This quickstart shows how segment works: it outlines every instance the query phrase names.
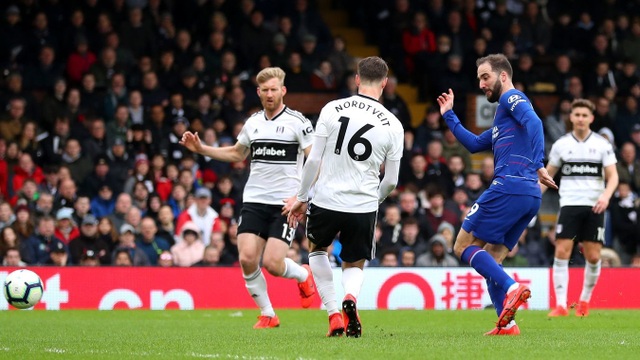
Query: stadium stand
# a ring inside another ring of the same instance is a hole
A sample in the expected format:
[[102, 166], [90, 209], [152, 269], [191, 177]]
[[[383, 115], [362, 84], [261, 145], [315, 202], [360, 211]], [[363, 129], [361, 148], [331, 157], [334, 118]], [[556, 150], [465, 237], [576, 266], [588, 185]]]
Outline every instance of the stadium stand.
[[[0, 256], [17, 247], [24, 259], [30, 255], [27, 244], [49, 243], [55, 239], [75, 250], [69, 261], [78, 263], [88, 253], [99, 254], [99, 264], [109, 265], [116, 249], [136, 247], [127, 242], [131, 231], [140, 239], [142, 217], [151, 217], [157, 224], [156, 237], [172, 246], [179, 237], [174, 223], [192, 204], [199, 187], [210, 189], [213, 210], [233, 214], [214, 230], [210, 244], [220, 252], [220, 264], [230, 265], [238, 263], [233, 233], [242, 200], [240, 195], [250, 167], [248, 163], [227, 164], [192, 155], [177, 143], [186, 129], [198, 131], [205, 142], [217, 146], [232, 145], [244, 120], [261, 106], [255, 92], [255, 74], [266, 66], [280, 66], [287, 71], [285, 103], [313, 120], [327, 101], [353, 93], [354, 64], [359, 57], [379, 55], [389, 62], [396, 82], [381, 101], [404, 122], [407, 136], [398, 192], [382, 205], [380, 214], [397, 205], [401, 208], [399, 220], [380, 216], [382, 238], [394, 238], [392, 251], [402, 254], [404, 221], [415, 216], [424, 245], [436, 234], [455, 238], [459, 220], [450, 235], [429, 226], [425, 219], [435, 184], [452, 186], [443, 205], [460, 218], [485, 186], [480, 175], [487, 154], [473, 154], [467, 167], [445, 179], [442, 172], [428, 173], [438, 163], [448, 165], [457, 143], [447, 143], [447, 130], [440, 116], [433, 116], [433, 95], [450, 86], [456, 91], [458, 112], [469, 128], [480, 132], [488, 127], [479, 121], [474, 59], [488, 53], [503, 52], [513, 61], [515, 84], [529, 94], [544, 124], [548, 140], [558, 131], [569, 131], [561, 107], [562, 101], [586, 96], [599, 105], [594, 130], [609, 137], [616, 149], [631, 147], [640, 159], [640, 72], [640, 6], [637, 1], [583, 1], [580, 7], [570, 7], [571, 2], [491, 0], [481, 1], [364, 0], [184, 1], [157, 0], [139, 1], [74, 0], [68, 1], [27, 1], [7, 0], [0, 7]], [[639, 223], [618, 218], [621, 203], [625, 213], [640, 211], [635, 184], [629, 196], [612, 198], [613, 219], [608, 229], [606, 246], [618, 252], [624, 265], [632, 264], [639, 244], [620, 243], [629, 227], [640, 233]], [[547, 240], [557, 212], [557, 192], [546, 193], [539, 218], [527, 231], [527, 241], [546, 254], [546, 267], [552, 259], [553, 245]], [[145, 263], [142, 253], [131, 250], [122, 252], [123, 262]], [[295, 241], [305, 262], [306, 239], [300, 230]], [[434, 141], [445, 144], [444, 154], [429, 153], [428, 144]], [[50, 219], [56, 223], [52, 239], [41, 236]], [[416, 201], [403, 205], [402, 192], [413, 192]], [[97, 216], [96, 232], [89, 229], [94, 221], [83, 220], [87, 213]], [[29, 265], [48, 263], [46, 255]], [[56, 218], [71, 211], [73, 215]]]

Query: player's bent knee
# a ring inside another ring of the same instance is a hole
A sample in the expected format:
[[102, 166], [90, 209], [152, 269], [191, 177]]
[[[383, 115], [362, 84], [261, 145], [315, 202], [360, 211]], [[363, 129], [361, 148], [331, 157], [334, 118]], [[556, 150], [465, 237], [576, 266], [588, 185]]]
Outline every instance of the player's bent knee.
[[458, 258], [461, 258], [462, 254], [464, 251], [469, 245], [470, 244], [461, 244], [457, 242], [456, 242], [453, 249], [455, 254]]
[[454, 248], [453, 248], [455, 255], [459, 258], [461, 258], [462, 254], [467, 247], [470, 246], [474, 238], [471, 234], [467, 232], [463, 229], [461, 229], [458, 235], [454, 244]]
[[267, 270], [271, 275], [276, 276], [282, 276], [282, 275], [284, 271], [284, 263], [283, 259], [267, 258], [263, 258], [263, 262], [262, 264], [263, 268]]
[[484, 248], [494, 259], [498, 264], [501, 264], [504, 260], [509, 252], [508, 248], [506, 246], [499, 244], [500, 245], [492, 244], [486, 244]]
[[282, 271], [278, 271], [276, 267], [275, 266], [270, 264], [269, 266], [263, 266], [267, 271], [270, 274], [274, 276], [282, 276]]
[[259, 266], [259, 259], [255, 256], [240, 254], [239, 257], [239, 263], [245, 273], [250, 273], [255, 272], [255, 271]]
[[592, 264], [596, 264], [599, 260], [600, 262], [601, 257], [599, 252], [591, 252], [593, 253], [589, 253], [585, 254], [585, 259], [588, 263]]
[[572, 251], [574, 242], [568, 239], [564, 239], [560, 240], [560, 239], [556, 241], [555, 248], [554, 256], [557, 258], [567, 260], [570, 258]]

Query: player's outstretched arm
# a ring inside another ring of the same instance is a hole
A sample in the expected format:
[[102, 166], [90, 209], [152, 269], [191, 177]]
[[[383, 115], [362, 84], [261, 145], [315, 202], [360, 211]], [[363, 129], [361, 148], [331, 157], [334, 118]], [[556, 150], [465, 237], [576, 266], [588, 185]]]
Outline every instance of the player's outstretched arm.
[[437, 101], [440, 106], [440, 111], [448, 126], [454, 135], [466, 149], [473, 153], [491, 150], [491, 129], [485, 131], [479, 136], [476, 135], [467, 130], [460, 122], [456, 114], [452, 111], [454, 98], [454, 93], [450, 88], [448, 93], [442, 93], [437, 99]]
[[234, 146], [218, 147], [214, 147], [202, 144], [197, 132], [193, 133], [187, 130], [183, 135], [179, 143], [191, 151], [214, 159], [219, 161], [230, 162], [236, 162], [245, 160], [248, 155], [248, 148], [238, 142]]

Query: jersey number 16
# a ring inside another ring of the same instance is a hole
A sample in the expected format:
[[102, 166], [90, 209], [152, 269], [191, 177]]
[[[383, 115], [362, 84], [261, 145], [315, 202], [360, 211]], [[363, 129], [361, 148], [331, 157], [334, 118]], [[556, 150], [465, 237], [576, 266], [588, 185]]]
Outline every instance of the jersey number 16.
[[[372, 155], [372, 146], [369, 140], [361, 136], [375, 126], [370, 124], [366, 124], [354, 133], [347, 145], [347, 150], [349, 155], [353, 160], [360, 161], [365, 161]], [[336, 155], [340, 155], [350, 118], [343, 116], [338, 120], [341, 124], [334, 152]], [[363, 154], [357, 154], [355, 151], [355, 146], [361, 143], [364, 148]]]

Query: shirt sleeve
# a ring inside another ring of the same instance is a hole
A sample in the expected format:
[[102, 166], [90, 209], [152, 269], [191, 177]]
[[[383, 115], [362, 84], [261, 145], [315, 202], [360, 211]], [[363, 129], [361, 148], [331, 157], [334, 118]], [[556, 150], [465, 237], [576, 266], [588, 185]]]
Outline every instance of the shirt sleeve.
[[603, 157], [602, 164], [603, 162], [603, 167], [606, 167], [617, 163], [617, 159], [614, 152], [612, 145], [609, 143], [607, 143], [604, 149], [603, 153]]
[[544, 167], [544, 139], [542, 123], [541, 119], [537, 115], [534, 111], [528, 111], [523, 118], [525, 122], [525, 126], [531, 142], [532, 152], [534, 163], [537, 165], [536, 170]]
[[249, 121], [247, 121], [241, 130], [237, 138], [237, 142], [246, 147], [249, 148], [251, 147], [251, 141], [249, 135], [249, 129], [250, 125]]
[[387, 158], [385, 162], [385, 171], [384, 176], [379, 185], [378, 192], [378, 198], [379, 204], [383, 202], [386, 197], [394, 190], [397, 185], [398, 180], [399, 176], [400, 162], [399, 160], [392, 160]]
[[491, 129], [484, 131], [480, 136], [476, 135], [469, 131], [462, 125], [457, 116], [452, 110], [448, 110], [443, 116], [448, 126], [454, 135], [463, 146], [472, 153], [491, 150], [492, 144], [491, 139], [492, 131]]
[[314, 129], [311, 122], [307, 118], [305, 122], [300, 122], [298, 127], [297, 134], [299, 144], [302, 149], [305, 149], [313, 144], [313, 139]]
[[387, 151], [386, 159], [394, 161], [399, 161], [402, 157], [404, 149], [404, 131], [398, 120], [398, 127], [394, 127], [393, 131], [391, 134], [392, 140], [391, 138], [391, 143], [388, 153]]
[[325, 110], [329, 107], [327, 107], [326, 105], [321, 111], [317, 123], [316, 122], [315, 135], [317, 137], [324, 137], [324, 138], [328, 137], [330, 131], [329, 126], [327, 120], [330, 116], [327, 110]]
[[510, 92], [508, 96], [504, 95], [500, 100], [500, 105], [506, 108], [517, 123], [527, 129], [527, 133], [531, 142], [533, 161], [536, 165], [536, 170], [540, 168], [544, 167], [544, 139], [542, 122], [535, 112], [531, 103], [526, 97], [516, 92]]
[[310, 190], [317, 178], [318, 173], [320, 170], [320, 166], [326, 145], [327, 139], [326, 137], [316, 136], [315, 140], [312, 147], [309, 155], [302, 171], [300, 187], [299, 187], [297, 195], [297, 200], [304, 202], [308, 201]]
[[509, 92], [510, 96], [503, 95], [500, 100], [500, 105], [508, 110], [510, 114], [520, 125], [525, 126], [525, 121], [524, 116], [530, 111], [534, 111], [533, 107], [530, 101], [526, 97], [522, 95], [517, 92]]
[[562, 164], [561, 158], [559, 150], [558, 142], [557, 142], [553, 144], [549, 154], [549, 158], [548, 161], [549, 165], [559, 168]]

